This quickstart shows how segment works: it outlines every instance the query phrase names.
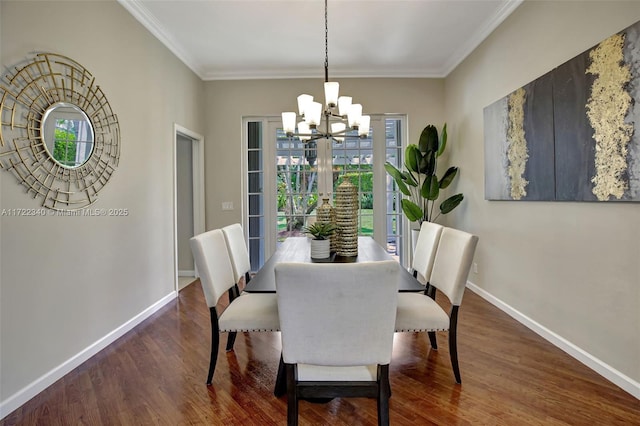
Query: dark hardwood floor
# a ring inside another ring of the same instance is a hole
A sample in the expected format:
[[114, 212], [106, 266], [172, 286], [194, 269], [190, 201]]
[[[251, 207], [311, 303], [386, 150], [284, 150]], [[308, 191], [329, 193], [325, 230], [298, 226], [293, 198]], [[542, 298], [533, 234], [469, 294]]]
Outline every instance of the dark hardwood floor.
[[[274, 398], [273, 391], [280, 350], [279, 333], [247, 333], [238, 335], [234, 352], [226, 353], [222, 343], [212, 388], [205, 385], [210, 349], [209, 314], [200, 285], [197, 281], [181, 291], [179, 298], [1, 421], [0, 425], [266, 425], [286, 423], [286, 397]], [[439, 350], [430, 350], [427, 334], [396, 333], [390, 376], [392, 390], [390, 416], [392, 425], [640, 425], [640, 401], [617, 387], [532, 332], [467, 289], [459, 317], [459, 357], [463, 384], [456, 385], [450, 365], [445, 333], [439, 333]], [[376, 403], [368, 399], [335, 399], [325, 404], [300, 402], [301, 425], [376, 425]]]

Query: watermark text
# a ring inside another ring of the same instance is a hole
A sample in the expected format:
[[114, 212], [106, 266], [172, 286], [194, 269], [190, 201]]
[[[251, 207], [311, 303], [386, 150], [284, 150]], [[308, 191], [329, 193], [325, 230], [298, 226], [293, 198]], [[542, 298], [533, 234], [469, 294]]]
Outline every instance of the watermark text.
[[6, 208], [0, 210], [0, 216], [5, 217], [39, 217], [68, 216], [91, 217], [124, 217], [129, 216], [130, 212], [128, 208], [86, 208], [74, 210], [56, 210], [45, 208]]

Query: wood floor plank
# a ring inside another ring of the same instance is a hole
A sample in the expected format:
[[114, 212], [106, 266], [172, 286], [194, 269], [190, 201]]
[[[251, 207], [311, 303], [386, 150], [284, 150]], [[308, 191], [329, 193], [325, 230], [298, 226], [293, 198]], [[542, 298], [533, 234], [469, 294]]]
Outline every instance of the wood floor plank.
[[[212, 388], [205, 385], [210, 349], [210, 320], [200, 285], [197, 281], [182, 290], [177, 299], [2, 420], [0, 426], [17, 425], [279, 425], [286, 423], [286, 398], [272, 396], [280, 353], [280, 333], [239, 333], [233, 352], [225, 352], [226, 335], [223, 336]], [[446, 332], [438, 333], [438, 350], [432, 350], [424, 333], [399, 333], [395, 335], [390, 377], [392, 389], [390, 416], [392, 425], [640, 425], [640, 401], [622, 390], [468, 290], [460, 310], [458, 350], [463, 384], [455, 384], [450, 364]], [[301, 425], [376, 425], [376, 405], [374, 399], [334, 399], [324, 404], [300, 401]]]

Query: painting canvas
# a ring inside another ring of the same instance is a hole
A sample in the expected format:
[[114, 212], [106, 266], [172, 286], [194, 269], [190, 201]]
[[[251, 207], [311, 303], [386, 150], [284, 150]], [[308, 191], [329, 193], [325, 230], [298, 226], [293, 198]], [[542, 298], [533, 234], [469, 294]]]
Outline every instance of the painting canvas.
[[485, 198], [489, 200], [628, 201], [640, 201], [640, 129], [635, 128], [640, 125], [640, 22], [611, 37], [541, 77], [488, 106], [484, 110], [485, 166]]

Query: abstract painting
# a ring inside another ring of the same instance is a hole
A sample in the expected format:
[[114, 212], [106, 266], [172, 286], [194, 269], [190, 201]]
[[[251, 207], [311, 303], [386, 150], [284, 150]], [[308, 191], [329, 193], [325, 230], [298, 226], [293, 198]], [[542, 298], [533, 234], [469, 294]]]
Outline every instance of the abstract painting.
[[640, 127], [640, 71], [640, 22], [638, 22], [485, 108], [484, 114], [485, 164], [485, 200], [569, 201], [640, 201]]

